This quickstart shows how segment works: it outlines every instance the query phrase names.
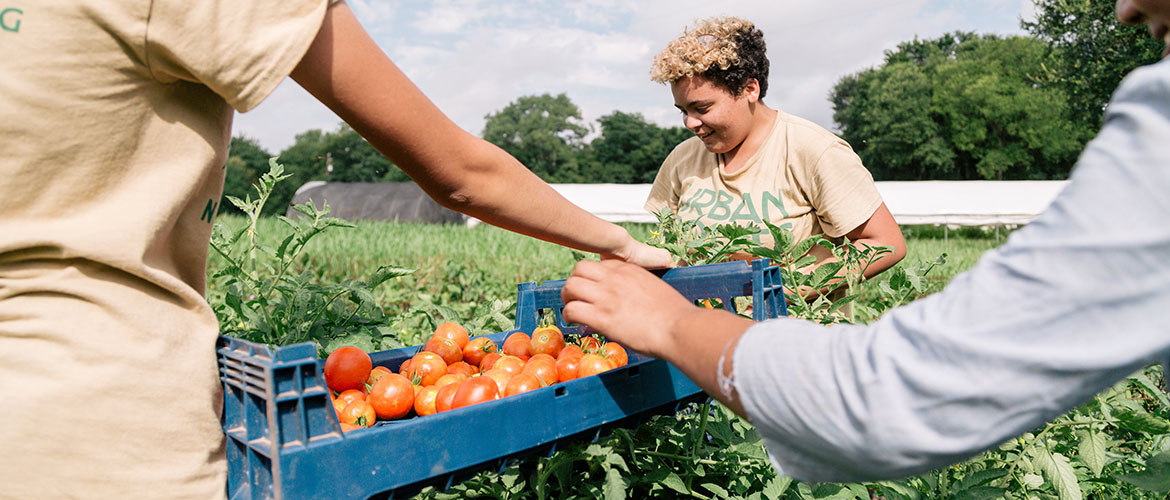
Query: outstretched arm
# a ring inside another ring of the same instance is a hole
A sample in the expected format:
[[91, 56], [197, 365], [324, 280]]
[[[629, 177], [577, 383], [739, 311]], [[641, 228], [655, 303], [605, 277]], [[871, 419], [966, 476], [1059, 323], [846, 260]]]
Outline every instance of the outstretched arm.
[[344, 120], [420, 185], [426, 193], [443, 205], [503, 228], [584, 251], [600, 253], [604, 258], [616, 258], [650, 268], [672, 266], [668, 252], [637, 242], [621, 227], [599, 219], [569, 202], [506, 152], [456, 126], [405, 76], [371, 39], [343, 1], [329, 7], [320, 30], [305, 56], [291, 75], [294, 80]]

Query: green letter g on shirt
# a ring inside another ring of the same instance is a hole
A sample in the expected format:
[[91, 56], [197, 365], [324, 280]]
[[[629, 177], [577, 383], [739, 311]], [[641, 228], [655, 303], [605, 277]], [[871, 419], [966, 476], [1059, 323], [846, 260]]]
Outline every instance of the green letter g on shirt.
[[0, 29], [12, 32], [19, 32], [23, 13], [21, 9], [11, 7], [0, 10]]

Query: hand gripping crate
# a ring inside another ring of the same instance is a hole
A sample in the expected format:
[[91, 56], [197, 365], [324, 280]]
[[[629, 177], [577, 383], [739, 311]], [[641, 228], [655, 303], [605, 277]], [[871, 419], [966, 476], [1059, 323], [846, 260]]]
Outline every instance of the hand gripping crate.
[[[342, 433], [323, 378], [322, 365], [313, 343], [274, 348], [222, 335], [217, 347], [219, 368], [224, 391], [223, 427], [227, 440], [228, 479], [227, 492], [229, 499], [402, 498], [431, 484], [443, 488], [488, 469], [503, 470], [509, 459], [532, 454], [550, 454], [569, 441], [593, 439], [612, 428], [636, 425], [656, 414], [672, 414], [685, 405], [708, 397], [676, 368], [666, 362], [630, 352], [628, 365], [591, 377], [577, 379], [513, 396], [426, 417], [380, 423], [372, 428]], [[717, 299], [734, 310], [736, 297], [752, 297], [752, 316], [758, 321], [787, 314], [778, 269], [763, 259], [671, 269], [658, 274], [690, 300]], [[518, 286], [516, 329], [487, 336], [498, 344], [517, 330], [531, 334], [545, 309], [553, 311], [563, 332], [576, 333], [579, 327], [567, 327], [562, 320], [560, 290], [565, 280], [522, 284]], [[397, 367], [420, 349], [416, 346], [370, 354], [375, 366]], [[474, 425], [476, 433], [493, 436], [490, 441], [467, 447], [454, 432], [444, 432]]]

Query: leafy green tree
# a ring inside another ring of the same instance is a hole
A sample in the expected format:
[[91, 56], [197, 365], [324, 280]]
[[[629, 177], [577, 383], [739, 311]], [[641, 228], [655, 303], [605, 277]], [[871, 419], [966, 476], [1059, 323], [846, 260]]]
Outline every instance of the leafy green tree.
[[[272, 155], [261, 147], [255, 139], [243, 136], [236, 136], [231, 139], [228, 159], [225, 165], [225, 182], [222, 199], [226, 200], [228, 195], [243, 199], [258, 180], [268, 169], [268, 160]], [[232, 204], [220, 202], [219, 213], [229, 213], [242, 214], [240, 210]]]
[[590, 143], [588, 167], [583, 169], [584, 182], [609, 183], [652, 183], [662, 162], [675, 146], [693, 134], [683, 127], [663, 128], [646, 121], [641, 114], [615, 111], [598, 119], [602, 133]]
[[973, 179], [1046, 179], [1065, 178], [1084, 142], [1070, 119], [1066, 95], [1043, 78], [1043, 65], [1048, 53], [1047, 45], [1034, 38], [954, 33], [932, 40], [916, 40], [900, 44], [897, 50], [887, 53], [884, 65], [841, 78], [831, 96], [840, 131], [878, 180]]
[[497, 112], [487, 115], [482, 138], [500, 147], [515, 157], [540, 177], [548, 182], [579, 182], [583, 180], [578, 168], [579, 156], [584, 148], [584, 138], [590, 130], [582, 122], [580, 109], [562, 92], [555, 97], [549, 94], [521, 97]]
[[1144, 26], [1128, 26], [1117, 21], [1115, 13], [1115, 2], [1092, 0], [1035, 0], [1037, 16], [1035, 22], [1023, 22], [1021, 26], [1053, 48], [1045, 67], [1049, 70], [1046, 77], [1065, 92], [1068, 97], [1071, 115], [1079, 124], [1084, 141], [1094, 135], [1099, 128], [1104, 109], [1113, 92], [1125, 75], [1138, 66], [1158, 62], [1162, 51], [1162, 43], [1150, 37]]
[[[381, 153], [349, 126], [343, 123], [335, 133], [326, 134], [326, 150], [332, 167], [327, 177], [330, 182], [379, 182], [393, 180], [406, 180], [401, 172]], [[399, 175], [395, 176], [396, 171]]]

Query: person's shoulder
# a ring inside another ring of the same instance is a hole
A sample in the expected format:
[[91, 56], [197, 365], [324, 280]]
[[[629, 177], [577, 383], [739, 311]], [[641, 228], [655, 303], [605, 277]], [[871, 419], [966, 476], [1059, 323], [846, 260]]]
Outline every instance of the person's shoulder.
[[673, 165], [690, 164], [695, 163], [702, 159], [703, 155], [708, 152], [701, 140], [697, 136], [693, 136], [676, 145], [664, 162], [664, 165]]
[[1146, 94], [1154, 93], [1159, 98], [1163, 98], [1170, 89], [1170, 59], [1163, 59], [1161, 61], [1137, 68], [1130, 72], [1119, 85], [1114, 94], [1114, 99], [1152, 97]]
[[848, 147], [847, 143], [837, 135], [810, 120], [778, 110], [777, 120], [783, 122], [788, 133], [798, 144], [806, 145], [815, 150], [822, 150], [831, 146], [843, 145]]

